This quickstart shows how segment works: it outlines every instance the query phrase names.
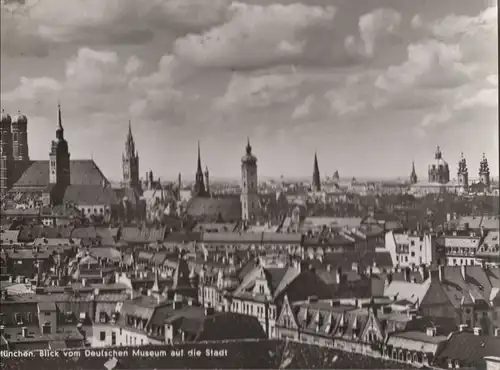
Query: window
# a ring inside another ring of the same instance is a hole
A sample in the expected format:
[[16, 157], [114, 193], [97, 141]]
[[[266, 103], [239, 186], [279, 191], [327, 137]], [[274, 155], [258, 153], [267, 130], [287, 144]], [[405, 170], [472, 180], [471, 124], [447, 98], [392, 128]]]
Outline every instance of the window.
[[100, 334], [100, 341], [105, 341], [106, 337], [106, 333], [105, 331], [101, 331]]
[[116, 333], [114, 332], [112, 332], [111, 345], [114, 346], [116, 345]]
[[44, 314], [45, 316], [49, 316], [52, 314], [49, 312], [45, 312]]
[[413, 240], [411, 240], [410, 244], [411, 246], [415, 246], [415, 241]]
[[415, 252], [411, 252], [411, 257], [415, 257]]
[[51, 334], [51, 327], [50, 323], [45, 323], [43, 327], [43, 334]]

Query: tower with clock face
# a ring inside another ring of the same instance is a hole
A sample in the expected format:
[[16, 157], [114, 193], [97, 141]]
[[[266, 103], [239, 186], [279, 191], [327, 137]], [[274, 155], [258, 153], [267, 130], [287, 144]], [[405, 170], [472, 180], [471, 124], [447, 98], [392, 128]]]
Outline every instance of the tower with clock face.
[[52, 141], [50, 156], [49, 172], [49, 180], [50, 184], [55, 184], [63, 188], [64, 188], [70, 185], [70, 155], [67, 142], [64, 138], [64, 129], [62, 125], [61, 108], [59, 104], [58, 109], [58, 121], [56, 133], [56, 139]]

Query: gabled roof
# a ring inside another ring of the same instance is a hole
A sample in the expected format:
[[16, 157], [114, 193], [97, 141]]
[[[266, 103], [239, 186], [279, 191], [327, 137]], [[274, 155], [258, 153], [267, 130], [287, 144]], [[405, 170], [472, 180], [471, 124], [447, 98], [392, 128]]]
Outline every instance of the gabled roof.
[[76, 204], [81, 206], [112, 205], [118, 204], [118, 200], [113, 189], [108, 186], [104, 187], [101, 185], [71, 185], [66, 188], [63, 199], [64, 203]]
[[458, 360], [462, 364], [476, 364], [483, 360], [486, 356], [500, 356], [500, 337], [488, 336], [480, 336], [467, 332], [458, 332], [451, 335], [451, 338], [447, 341], [442, 350], [437, 355], [438, 358], [445, 360], [449, 359], [454, 360]]
[[206, 221], [229, 222], [237, 221], [241, 219], [241, 203], [239, 197], [212, 198], [197, 197], [193, 197], [188, 203], [186, 207], [187, 214], [195, 219]]
[[[70, 170], [71, 184], [78, 185], [101, 185], [109, 183], [99, 168], [93, 160], [70, 160]], [[20, 177], [14, 185], [13, 189], [19, 188], [34, 187], [45, 188], [49, 183], [49, 160], [40, 160], [38, 161], [31, 161]]]

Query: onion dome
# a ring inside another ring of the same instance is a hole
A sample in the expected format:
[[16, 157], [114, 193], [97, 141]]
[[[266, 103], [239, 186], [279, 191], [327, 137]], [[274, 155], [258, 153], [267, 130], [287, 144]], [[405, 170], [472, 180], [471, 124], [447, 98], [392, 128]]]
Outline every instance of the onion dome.
[[4, 109], [2, 109], [0, 119], [0, 124], [2, 127], [5, 126], [10, 126], [12, 121], [10, 115], [6, 113]]
[[249, 139], [248, 140], [246, 148], [246, 154], [241, 158], [242, 163], [247, 164], [256, 164], [257, 160], [257, 159], [252, 153], [252, 147], [251, 147]]
[[448, 163], [442, 158], [442, 153], [439, 146], [438, 145], [435, 155], [436, 167], [440, 168], [438, 167], [442, 166], [443, 167], [448, 167]]
[[20, 125], [27, 124], [27, 117], [19, 111], [18, 111], [16, 116], [13, 117], [12, 122], [13, 125]]

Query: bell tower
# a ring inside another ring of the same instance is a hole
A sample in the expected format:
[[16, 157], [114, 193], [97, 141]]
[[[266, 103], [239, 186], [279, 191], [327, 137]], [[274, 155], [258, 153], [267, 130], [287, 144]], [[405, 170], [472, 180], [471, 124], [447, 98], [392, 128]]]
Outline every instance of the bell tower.
[[58, 120], [56, 132], [56, 139], [52, 141], [50, 156], [49, 172], [49, 183], [58, 185], [61, 189], [70, 185], [70, 156], [68, 144], [64, 137], [64, 130], [62, 123], [61, 107], [59, 103], [58, 108]]
[[418, 181], [418, 179], [415, 168], [415, 164], [416, 163], [412, 162], [412, 171], [410, 175], [410, 183], [413, 185], [417, 183]]
[[198, 142], [198, 149], [197, 166], [197, 170], [195, 176], [195, 188], [194, 190], [195, 196], [202, 197], [206, 197], [208, 196], [207, 191], [205, 186], [204, 175], [203, 170], [202, 172], [201, 157], [200, 146], [200, 142]]
[[315, 153], [314, 160], [313, 174], [312, 185], [312, 190], [316, 192], [320, 192], [321, 190], [321, 184], [319, 168], [317, 156], [317, 153]]
[[480, 163], [479, 172], [479, 176], [480, 180], [489, 190], [490, 186], [490, 172], [488, 162], [486, 157], [484, 153], [483, 154], [482, 159]]
[[124, 186], [128, 188], [134, 188], [139, 190], [140, 186], [139, 177], [139, 156], [137, 151], [136, 151], [134, 138], [133, 137], [131, 126], [131, 122], [129, 120], [128, 132], [125, 144], [125, 150], [122, 156], [122, 160], [123, 178]]
[[468, 188], [468, 170], [466, 160], [462, 152], [461, 157], [461, 158], [458, 164], [458, 168], [457, 177], [458, 183], [461, 189], [461, 190], [466, 191]]
[[16, 161], [26, 162], [29, 161], [28, 140], [28, 131], [27, 133], [28, 120], [26, 116], [19, 111], [18, 110], [18, 114], [13, 118], [11, 127], [12, 129], [12, 151], [13, 159]]
[[0, 123], [0, 193], [3, 194], [9, 190], [10, 186], [10, 179], [9, 177], [13, 160], [12, 155], [12, 148], [11, 125], [11, 116], [2, 109]]
[[242, 218], [245, 221], [251, 221], [255, 219], [257, 215], [258, 206], [258, 189], [257, 166], [257, 158], [252, 153], [252, 147], [248, 138], [246, 149], [246, 154], [242, 157], [241, 164], [242, 175], [241, 182], [241, 196]]

